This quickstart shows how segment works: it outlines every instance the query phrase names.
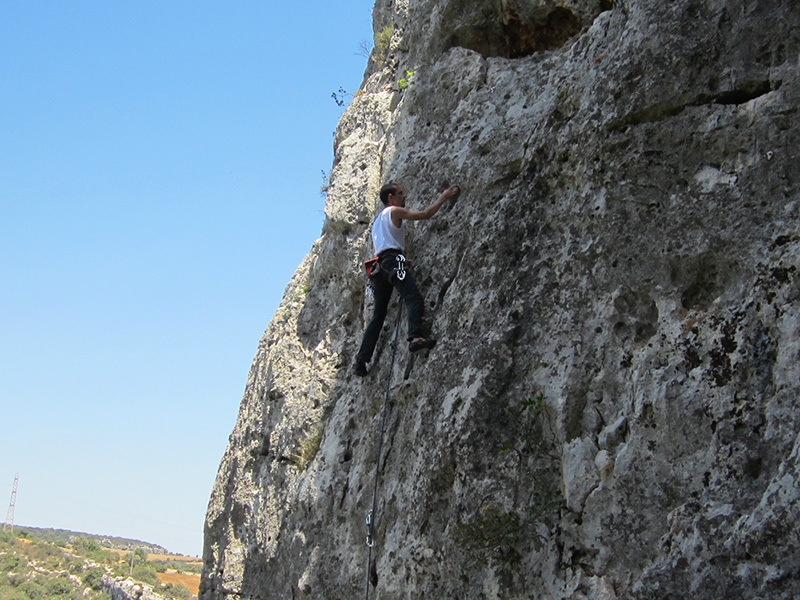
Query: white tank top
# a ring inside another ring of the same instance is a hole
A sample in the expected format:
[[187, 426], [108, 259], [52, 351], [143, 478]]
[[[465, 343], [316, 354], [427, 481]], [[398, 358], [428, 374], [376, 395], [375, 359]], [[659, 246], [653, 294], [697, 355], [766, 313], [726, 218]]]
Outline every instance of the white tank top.
[[391, 218], [391, 211], [392, 207], [386, 207], [378, 215], [372, 227], [372, 238], [376, 256], [388, 249], [397, 249], [404, 253], [405, 238], [402, 224], [399, 228], [394, 225]]

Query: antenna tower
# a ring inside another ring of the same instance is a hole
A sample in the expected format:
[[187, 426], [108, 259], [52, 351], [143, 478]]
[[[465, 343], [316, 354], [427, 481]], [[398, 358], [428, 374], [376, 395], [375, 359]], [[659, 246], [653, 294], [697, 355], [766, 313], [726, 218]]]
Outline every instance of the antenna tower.
[[19, 475], [17, 471], [14, 479], [10, 501], [6, 518], [3, 528], [4, 532], [5, 530], [10, 529], [13, 535], [14, 521], [14, 513], [15, 505], [18, 483]]

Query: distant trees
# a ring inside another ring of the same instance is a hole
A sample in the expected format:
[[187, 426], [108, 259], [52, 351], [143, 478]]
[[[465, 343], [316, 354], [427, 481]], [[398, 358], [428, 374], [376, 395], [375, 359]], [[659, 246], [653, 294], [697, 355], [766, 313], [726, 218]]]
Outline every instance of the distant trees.
[[106, 572], [101, 568], [97, 567], [88, 569], [84, 572], [82, 580], [84, 584], [89, 588], [96, 591], [102, 591], [102, 579]]
[[192, 597], [190, 590], [182, 584], [166, 584], [160, 592], [168, 598], [172, 598], [178, 600], [187, 600]]
[[102, 545], [101, 541], [90, 536], [72, 536], [68, 543], [62, 534], [57, 538], [48, 530], [46, 539], [39, 538], [36, 531], [17, 530], [14, 534], [0, 531], [0, 600], [111, 600], [111, 596], [103, 590], [103, 576], [131, 577], [136, 581], [151, 585], [158, 594], [170, 600], [187, 600], [192, 597], [190, 590], [181, 583], [161, 583], [159, 573], [172, 572], [199, 573], [200, 561], [188, 562], [180, 557], [160, 557], [150, 561], [147, 548], [141, 547], [132, 552], [110, 550]]
[[[75, 550], [69, 552], [51, 542], [37, 539], [29, 534], [13, 535], [7, 532], [0, 537], [0, 600], [110, 600], [110, 596], [101, 590], [100, 580], [104, 572], [102, 568], [96, 567], [88, 568], [84, 557], [76, 555]], [[86, 545], [96, 554], [103, 549], [90, 543]], [[84, 594], [86, 588], [89, 592]]]

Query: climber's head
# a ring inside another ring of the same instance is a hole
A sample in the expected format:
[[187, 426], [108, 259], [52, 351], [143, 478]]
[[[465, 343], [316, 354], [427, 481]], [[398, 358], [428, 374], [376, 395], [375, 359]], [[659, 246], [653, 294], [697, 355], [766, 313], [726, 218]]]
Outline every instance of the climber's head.
[[404, 192], [400, 186], [394, 182], [390, 182], [383, 186], [380, 191], [380, 198], [385, 206], [398, 206], [405, 207], [405, 196]]

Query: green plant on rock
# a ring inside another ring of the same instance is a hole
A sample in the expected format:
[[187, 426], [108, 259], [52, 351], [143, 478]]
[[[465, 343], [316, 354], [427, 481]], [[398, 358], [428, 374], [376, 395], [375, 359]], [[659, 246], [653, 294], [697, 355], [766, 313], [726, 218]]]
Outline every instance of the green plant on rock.
[[398, 82], [399, 89], [404, 92], [409, 86], [414, 76], [414, 72], [406, 69], [405, 73], [405, 77], [400, 79]]
[[288, 457], [301, 472], [306, 470], [318, 453], [323, 435], [323, 428], [318, 426], [313, 429], [300, 443], [297, 453]]
[[321, 170], [322, 182], [320, 188], [320, 194], [326, 197], [330, 189], [330, 172], [326, 172], [325, 170]]
[[373, 61], [380, 65], [384, 64], [388, 56], [391, 42], [394, 32], [394, 25], [392, 24], [384, 27], [382, 30], [375, 34], [375, 40], [372, 58]]
[[555, 434], [552, 430], [552, 426], [546, 411], [547, 407], [545, 402], [544, 395], [540, 392], [534, 396], [526, 399], [521, 402], [518, 408], [507, 407], [506, 411], [514, 425], [513, 436], [503, 444], [507, 450], [516, 452], [521, 461], [528, 455], [534, 455], [543, 458], [550, 458], [554, 460], [560, 460], [558, 453], [552, 454], [547, 443], [548, 433], [550, 438], [554, 438]]
[[478, 554], [486, 559], [495, 558], [506, 564], [520, 560], [516, 547], [520, 541], [521, 531], [520, 517], [516, 513], [494, 505], [484, 505], [477, 516], [469, 522], [458, 525], [456, 532], [456, 541], [470, 551]]
[[547, 407], [542, 392], [522, 401], [519, 408], [511, 413], [517, 426], [517, 438], [514, 450], [519, 458], [520, 470], [520, 478], [532, 482], [529, 494], [525, 501], [528, 517], [535, 523], [558, 511], [563, 505], [564, 501], [560, 490], [553, 482], [553, 474], [558, 472], [557, 464], [561, 461], [558, 453], [553, 453], [547, 439], [554, 439], [551, 422], [546, 411]]
[[297, 290], [290, 298], [292, 302], [299, 300], [309, 293], [313, 286], [307, 281], [301, 284]]
[[337, 92], [332, 92], [331, 96], [337, 105], [337, 106], [342, 107], [346, 102], [348, 96], [353, 96], [344, 89], [340, 87]]
[[554, 433], [543, 393], [539, 393], [505, 409], [510, 426], [505, 433], [505, 439], [498, 444], [502, 454], [515, 456], [516, 469], [509, 509], [495, 504], [484, 502], [475, 518], [457, 525], [455, 539], [463, 547], [484, 560], [509, 565], [518, 562], [521, 558], [520, 551], [531, 544], [537, 545], [542, 541], [540, 525], [551, 520], [563, 506], [563, 499], [559, 485], [559, 456], [553, 449]]

